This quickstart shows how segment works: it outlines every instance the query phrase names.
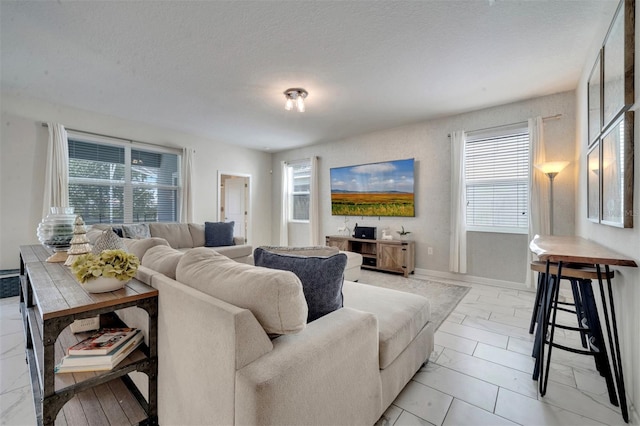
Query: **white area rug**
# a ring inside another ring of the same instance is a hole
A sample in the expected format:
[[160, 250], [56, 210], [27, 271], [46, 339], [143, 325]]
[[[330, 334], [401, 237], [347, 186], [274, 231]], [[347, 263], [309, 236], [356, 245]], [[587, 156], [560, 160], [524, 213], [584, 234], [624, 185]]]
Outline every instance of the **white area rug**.
[[425, 297], [430, 301], [431, 307], [431, 320], [434, 324], [436, 330], [446, 318], [456, 307], [470, 289], [470, 287], [457, 285], [428, 279], [405, 278], [401, 275], [367, 270], [361, 270], [361, 276], [358, 282], [363, 284], [367, 284], [421, 295]]

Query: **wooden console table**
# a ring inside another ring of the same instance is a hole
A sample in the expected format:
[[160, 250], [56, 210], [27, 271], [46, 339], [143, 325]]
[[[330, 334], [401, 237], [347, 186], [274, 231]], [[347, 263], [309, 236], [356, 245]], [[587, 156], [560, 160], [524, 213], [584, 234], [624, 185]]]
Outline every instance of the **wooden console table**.
[[355, 238], [343, 236], [326, 236], [326, 245], [336, 247], [343, 251], [349, 251], [358, 253], [363, 256], [362, 268], [401, 273], [406, 277], [415, 271], [415, 242], [410, 240], [376, 240]]
[[[26, 344], [26, 356], [30, 372], [38, 425], [53, 425], [60, 412], [68, 424], [134, 424], [157, 425], [157, 327], [158, 291], [134, 279], [122, 289], [113, 292], [93, 294], [86, 292], [74, 278], [69, 268], [60, 263], [47, 263], [46, 259], [53, 253], [41, 245], [20, 246], [20, 309], [22, 314]], [[143, 344], [113, 370], [81, 373], [54, 374], [54, 368], [65, 353], [66, 348], [88, 336], [93, 332], [72, 334], [68, 326], [75, 320], [101, 315], [101, 326], [124, 326], [115, 313], [116, 310], [134, 306], [144, 309], [149, 315], [148, 346]], [[134, 371], [140, 371], [148, 375], [148, 402], [126, 374]]]
[[[612, 290], [611, 277], [609, 267], [613, 265], [617, 266], [638, 267], [636, 261], [592, 241], [579, 237], [551, 236], [540, 236], [536, 235], [530, 243], [530, 250], [542, 261], [546, 262], [547, 280], [543, 288], [542, 301], [548, 300], [547, 290], [552, 279], [549, 269], [552, 263], [557, 264], [557, 275], [562, 276], [561, 270], [564, 263], [568, 263], [595, 266], [597, 273], [603, 310], [602, 315], [605, 320], [605, 328], [611, 355], [612, 368], [615, 378], [615, 389], [624, 421], [628, 423], [629, 417], [625, 392], [623, 371]], [[540, 334], [540, 347], [537, 358], [541, 373], [539, 386], [541, 395], [544, 396], [546, 389], [546, 382], [548, 377], [549, 359], [547, 361], [547, 373], [542, 375], [542, 368], [544, 364], [544, 348], [546, 337], [544, 332]], [[547, 314], [549, 307], [546, 303], [542, 303], [542, 324], [538, 324], [544, 331], [548, 328]]]

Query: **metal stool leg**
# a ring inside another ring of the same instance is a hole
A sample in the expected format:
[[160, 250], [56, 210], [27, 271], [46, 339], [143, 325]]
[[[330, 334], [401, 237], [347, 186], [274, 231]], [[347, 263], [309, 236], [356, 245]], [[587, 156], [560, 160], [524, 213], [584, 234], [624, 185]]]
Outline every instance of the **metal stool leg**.
[[587, 328], [587, 326], [583, 327], [582, 323], [585, 318], [585, 308], [583, 305], [583, 296], [581, 292], [581, 284], [583, 280], [573, 278], [570, 280], [573, 296], [575, 309], [575, 313], [577, 318], [577, 322], [580, 328], [581, 328], [580, 333], [581, 343], [584, 348], [588, 348], [587, 338], [588, 340], [587, 332], [582, 328]]
[[610, 367], [608, 355], [594, 297], [591, 280], [584, 280], [580, 283], [584, 313], [584, 321], [589, 330], [587, 336], [588, 342], [588, 348], [593, 352], [597, 370], [605, 379], [611, 403], [617, 407], [618, 404], [613, 377]]
[[[605, 264], [605, 269], [609, 301], [605, 296], [604, 284], [602, 279], [601, 266], [596, 264], [597, 271], [603, 308], [603, 314], [605, 321], [609, 343], [612, 352], [611, 356], [619, 397], [619, 402], [623, 418], [627, 424], [629, 419], [625, 388], [621, 362], [621, 358], [619, 342], [612, 290], [611, 281], [609, 273], [609, 266]], [[607, 305], [607, 301], [611, 310], [611, 319], [610, 321]]]
[[538, 380], [540, 375], [541, 367], [543, 363], [544, 355], [544, 347], [549, 321], [549, 316], [551, 312], [550, 305], [551, 301], [552, 289], [556, 280], [556, 277], [549, 274], [549, 266], [547, 263], [546, 273], [544, 274], [545, 278], [542, 283], [541, 302], [539, 305], [537, 320], [538, 325], [534, 340], [534, 346], [532, 355], [536, 360], [532, 376], [533, 380]]
[[536, 293], [536, 297], [532, 314], [530, 322], [529, 334], [533, 334], [536, 322], [537, 322], [537, 318], [542, 296], [543, 290], [542, 288], [546, 280], [544, 273], [538, 273], [538, 280]]
[[[549, 306], [553, 313], [553, 317], [551, 323], [550, 322], [551, 328], [548, 341], [549, 347], [547, 357], [546, 368], [544, 372], [541, 371], [542, 375], [542, 380], [539, 381], [540, 395], [544, 396], [546, 393], [550, 368], [551, 356], [556, 325], [560, 283], [562, 275], [562, 262], [558, 263], [557, 279], [553, 280], [553, 285], [550, 292], [551, 300]], [[543, 335], [542, 346], [546, 340]], [[541, 366], [543, 363], [541, 359]], [[544, 331], [546, 332], [546, 326]]]

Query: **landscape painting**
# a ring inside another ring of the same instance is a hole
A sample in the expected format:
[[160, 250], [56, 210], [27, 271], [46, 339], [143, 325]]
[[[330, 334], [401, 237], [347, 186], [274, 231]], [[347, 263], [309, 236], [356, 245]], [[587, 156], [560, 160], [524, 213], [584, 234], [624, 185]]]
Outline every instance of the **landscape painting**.
[[332, 215], [355, 216], [388, 216], [415, 217], [414, 192], [414, 158], [407, 159], [357, 165], [330, 169]]

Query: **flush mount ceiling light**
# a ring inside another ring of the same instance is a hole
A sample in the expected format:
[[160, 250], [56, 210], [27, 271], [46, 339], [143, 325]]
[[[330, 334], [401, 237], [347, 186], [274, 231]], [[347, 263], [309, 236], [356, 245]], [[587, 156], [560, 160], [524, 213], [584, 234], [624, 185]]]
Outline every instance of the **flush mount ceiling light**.
[[308, 96], [308, 92], [304, 89], [300, 88], [289, 88], [284, 93], [286, 99], [285, 108], [286, 111], [292, 110], [295, 102], [296, 107], [299, 112], [304, 112], [305, 108], [304, 99]]

